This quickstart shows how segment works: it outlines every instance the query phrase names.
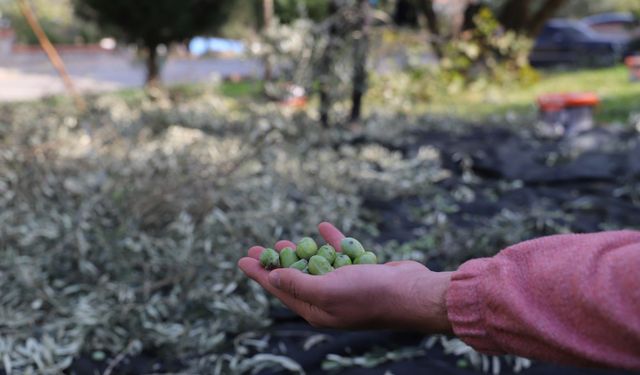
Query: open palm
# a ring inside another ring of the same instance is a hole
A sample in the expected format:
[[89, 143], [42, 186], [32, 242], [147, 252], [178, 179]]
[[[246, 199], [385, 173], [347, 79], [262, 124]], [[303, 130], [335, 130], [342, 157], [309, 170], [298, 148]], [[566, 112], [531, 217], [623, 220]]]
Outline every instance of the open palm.
[[[280, 269], [268, 271], [261, 266], [258, 259], [264, 248], [260, 246], [254, 246], [248, 250], [248, 256], [239, 260], [238, 264], [241, 270], [294, 311], [314, 326], [349, 329], [374, 328], [390, 328], [420, 330], [430, 332], [449, 332], [451, 328], [446, 315], [445, 298], [451, 274], [433, 272], [421, 264], [413, 261], [402, 261], [376, 265], [362, 265], [344, 266], [322, 276], [316, 276], [303, 273], [295, 269]], [[340, 242], [345, 236], [330, 223], [321, 223], [318, 227], [321, 236], [339, 252]], [[285, 240], [277, 242], [275, 247], [278, 252], [286, 247], [296, 247], [291, 241]]]

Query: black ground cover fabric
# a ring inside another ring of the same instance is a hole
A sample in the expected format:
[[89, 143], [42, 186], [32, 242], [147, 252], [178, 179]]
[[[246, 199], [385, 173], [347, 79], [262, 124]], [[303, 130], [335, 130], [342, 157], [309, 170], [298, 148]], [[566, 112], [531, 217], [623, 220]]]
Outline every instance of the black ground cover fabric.
[[[460, 205], [459, 211], [450, 215], [454, 227], [465, 228], [476, 226], [485, 218], [492, 218], [504, 209], [526, 211], [534, 202], [549, 210], [558, 210], [571, 215], [572, 219], [567, 225], [575, 232], [589, 232], [603, 230], [602, 223], [619, 228], [640, 228], [640, 207], [631, 200], [640, 179], [640, 139], [637, 133], [629, 131], [598, 129], [567, 139], [545, 139], [507, 129], [475, 128], [461, 134], [439, 131], [415, 131], [403, 140], [382, 146], [401, 152], [408, 159], [422, 146], [428, 145], [438, 150], [442, 157], [444, 166], [451, 171], [451, 176], [439, 184], [446, 190], [453, 190], [462, 183], [464, 168], [460, 160], [471, 161], [465, 168], [470, 168], [482, 182], [471, 187], [480, 197], [485, 189], [495, 187], [504, 182], [520, 181], [519, 187], [512, 189], [493, 200], [478, 199]], [[314, 329], [284, 308], [275, 308], [272, 313], [275, 324], [263, 332], [271, 335], [271, 347], [277, 354], [285, 354], [300, 364], [308, 374], [324, 374], [322, 363], [328, 354], [351, 355], [366, 353], [378, 348], [387, 349], [419, 345], [425, 338], [421, 334], [381, 331], [346, 332]], [[412, 209], [426, 203], [427, 197], [407, 196], [386, 200], [373, 197], [364, 197], [363, 208], [377, 216], [378, 242], [397, 241], [401, 243], [417, 239], [416, 231], [422, 224], [411, 214]], [[371, 369], [356, 367], [339, 370], [341, 374], [478, 374], [477, 370], [458, 367], [459, 357], [444, 354], [441, 345], [436, 345], [423, 356], [403, 361], [386, 363]], [[123, 362], [114, 373], [121, 374], [137, 374], [178, 370], [181, 365], [165, 360], [159, 360], [150, 353]], [[627, 371], [576, 368], [535, 362], [532, 367], [521, 372], [526, 375], [585, 374], [596, 375], [633, 374]], [[68, 373], [89, 374], [106, 366], [81, 357]], [[313, 333], [325, 333], [331, 338], [307, 351], [302, 348], [303, 339]], [[434, 269], [442, 269], [448, 264], [447, 259], [432, 259], [426, 264]], [[353, 146], [380, 143], [374, 140], [357, 138], [352, 141]], [[501, 374], [514, 373], [509, 366], [503, 366]], [[624, 193], [618, 192], [623, 186], [627, 189]], [[264, 371], [260, 374], [272, 374], [274, 371]], [[280, 352], [283, 345], [287, 353]]]

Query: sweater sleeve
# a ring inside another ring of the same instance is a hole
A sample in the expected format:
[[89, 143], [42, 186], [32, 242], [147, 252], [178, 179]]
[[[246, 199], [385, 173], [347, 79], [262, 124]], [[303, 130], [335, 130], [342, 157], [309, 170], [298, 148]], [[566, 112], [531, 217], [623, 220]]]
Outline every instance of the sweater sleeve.
[[604, 366], [640, 370], [640, 232], [620, 231], [588, 234], [557, 235], [524, 242], [508, 248], [491, 258], [481, 258], [465, 262], [453, 275], [447, 298], [447, 311], [455, 334], [478, 351], [489, 354], [512, 354], [546, 361], [583, 366]]

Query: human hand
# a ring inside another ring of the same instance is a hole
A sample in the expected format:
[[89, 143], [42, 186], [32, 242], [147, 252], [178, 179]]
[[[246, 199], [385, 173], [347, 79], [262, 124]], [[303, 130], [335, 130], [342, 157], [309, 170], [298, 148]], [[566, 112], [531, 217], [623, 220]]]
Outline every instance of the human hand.
[[[344, 266], [324, 275], [316, 276], [303, 273], [298, 270], [285, 268], [268, 271], [261, 266], [258, 259], [264, 247], [254, 246], [248, 251], [248, 256], [239, 260], [238, 264], [242, 271], [315, 327], [339, 328], [343, 329], [386, 328], [415, 330], [432, 333], [448, 333], [452, 330], [447, 316], [445, 299], [450, 281], [450, 272], [432, 272], [422, 264], [412, 261], [401, 261], [375, 265], [362, 265]], [[339, 252], [340, 242], [345, 236], [330, 223], [321, 223], [318, 227], [322, 237]], [[286, 247], [295, 248], [295, 244], [287, 240], [278, 242], [275, 246], [277, 252]]]

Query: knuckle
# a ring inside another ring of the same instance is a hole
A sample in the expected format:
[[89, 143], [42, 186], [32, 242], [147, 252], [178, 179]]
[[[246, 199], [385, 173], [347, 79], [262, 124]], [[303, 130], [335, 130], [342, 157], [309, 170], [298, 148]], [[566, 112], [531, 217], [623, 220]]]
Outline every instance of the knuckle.
[[323, 319], [323, 315], [319, 309], [315, 306], [310, 304], [306, 304], [305, 312], [303, 316], [310, 325], [315, 328], [327, 328], [328, 326], [327, 322]]
[[299, 299], [299, 293], [298, 288], [296, 284], [293, 280], [288, 280], [287, 282], [286, 289], [292, 296], [295, 299]]

